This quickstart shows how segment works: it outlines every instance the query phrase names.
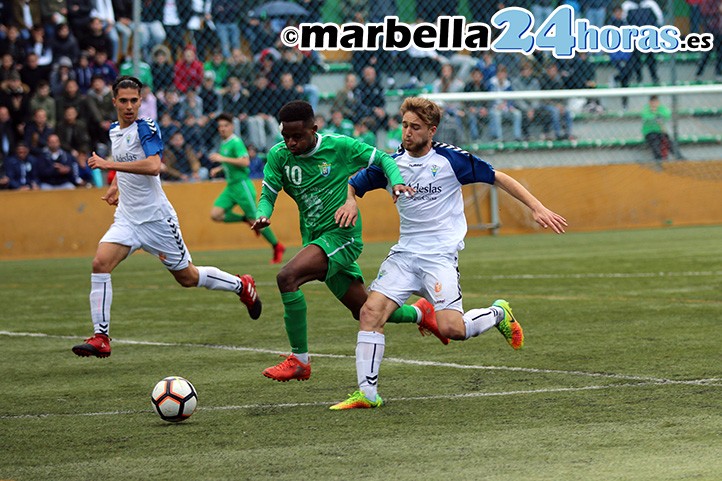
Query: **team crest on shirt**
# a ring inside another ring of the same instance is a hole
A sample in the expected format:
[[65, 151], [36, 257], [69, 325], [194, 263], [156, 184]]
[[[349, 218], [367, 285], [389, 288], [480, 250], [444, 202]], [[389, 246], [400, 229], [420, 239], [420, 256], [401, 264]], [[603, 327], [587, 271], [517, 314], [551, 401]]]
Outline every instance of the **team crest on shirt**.
[[131, 135], [129, 134], [130, 135], [126, 135], [125, 138], [126, 145], [130, 146], [132, 142]]
[[385, 270], [381, 270], [378, 274], [377, 278], [380, 279], [387, 274]]
[[331, 164], [330, 164], [326, 162], [322, 162], [324, 163], [318, 165], [320, 172], [321, 175], [325, 177], [329, 175], [331, 171]]
[[436, 294], [442, 293], [441, 292], [443, 287], [441, 283], [438, 280], [435, 284], [434, 289]]
[[441, 167], [435, 164], [432, 164], [430, 167], [431, 172], [433, 177], [437, 177], [436, 176]]

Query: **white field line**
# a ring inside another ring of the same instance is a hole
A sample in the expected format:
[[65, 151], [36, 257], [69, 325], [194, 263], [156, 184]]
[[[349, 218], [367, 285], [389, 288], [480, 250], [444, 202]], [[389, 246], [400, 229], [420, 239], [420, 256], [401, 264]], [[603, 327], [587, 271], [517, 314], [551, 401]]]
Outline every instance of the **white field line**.
[[[699, 380], [677, 380], [662, 378], [611, 373], [602, 373], [568, 370], [560, 370], [504, 366], [471, 365], [434, 361], [430, 361], [385, 357], [383, 361], [392, 363], [421, 366], [442, 367], [456, 369], [519, 372], [542, 374], [552, 374], [623, 380], [655, 383], [660, 384], [685, 384], [689, 385], [710, 384], [722, 381], [722, 378], [714, 378]], [[287, 355], [288, 351], [283, 351], [227, 345], [194, 343], [177, 343], [120, 339], [113, 338], [113, 342], [117, 344], [148, 346], [211, 349], [241, 352], [248, 352], [270, 354]], [[0, 336], [46, 338], [76, 340], [82, 339], [75, 336], [51, 335], [43, 333], [36, 333], [0, 331]], [[355, 359], [354, 355], [312, 353], [310, 357], [317, 358], [346, 359]]]
[[722, 271], [681, 271], [679, 272], [651, 272], [621, 273], [589, 273], [567, 274], [522, 274], [500, 275], [465, 275], [464, 279], [478, 279], [501, 280], [505, 279], [514, 280], [559, 279], [591, 279], [598, 278], [605, 279], [628, 278], [653, 278], [676, 277], [705, 277], [712, 276], [717, 277], [722, 275]]
[[[637, 383], [598, 385], [577, 387], [565, 387], [542, 389], [493, 392], [475, 392], [456, 394], [387, 398], [385, 403], [394, 402], [465, 399], [473, 398], [535, 394], [561, 393], [635, 387], [651, 386], [665, 384], [656, 382], [641, 382]], [[41, 419], [63, 417], [87, 417], [144, 414], [153, 413], [152, 409], [145, 410], [125, 410], [83, 413], [54, 413], [11, 415], [0, 415], [0, 420], [35, 419]], [[239, 405], [199, 407], [197, 411], [220, 411], [306, 407], [322, 407], [334, 405], [337, 401], [294, 403], [263, 403]]]

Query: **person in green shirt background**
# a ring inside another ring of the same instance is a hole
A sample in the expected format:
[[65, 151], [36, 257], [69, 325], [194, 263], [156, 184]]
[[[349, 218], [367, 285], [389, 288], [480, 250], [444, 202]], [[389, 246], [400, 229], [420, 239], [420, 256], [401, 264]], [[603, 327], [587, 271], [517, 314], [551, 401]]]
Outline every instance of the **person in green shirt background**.
[[641, 115], [643, 123], [642, 126], [642, 133], [647, 143], [652, 150], [655, 160], [667, 160], [670, 151], [672, 146], [669, 136], [666, 131], [666, 123], [671, 117], [671, 110], [666, 106], [661, 104], [659, 97], [656, 95], [652, 95], [649, 100], [648, 104], [643, 108]]
[[[277, 197], [283, 189], [298, 205], [303, 248], [278, 272], [277, 281], [284, 307], [284, 323], [292, 353], [282, 362], [263, 371], [263, 375], [277, 381], [308, 380], [311, 374], [307, 335], [307, 306], [301, 286], [313, 280], [324, 282], [337, 299], [350, 310], [354, 318], [358, 320], [367, 295], [361, 270], [356, 261], [363, 248], [361, 215], [353, 222], [340, 215], [338, 210], [347, 203], [348, 178], [362, 168], [372, 164], [382, 168], [393, 188], [394, 202], [401, 195], [411, 195], [414, 189], [406, 185], [393, 158], [380, 150], [347, 136], [332, 134], [319, 134], [312, 106], [306, 101], [293, 101], [284, 105], [278, 113], [283, 141], [272, 147], [267, 156], [261, 196], [253, 229], [258, 231], [269, 226]], [[439, 333], [432, 305], [424, 298], [413, 305], [403, 305], [394, 312], [388, 322], [403, 323], [416, 323], [423, 334], [428, 331], [436, 336], [446, 345], [449, 341]]]
[[[227, 113], [222, 113], [217, 118], [217, 126], [221, 141], [218, 153], [210, 154], [209, 159], [214, 162], [222, 163], [221, 166], [213, 168], [210, 173], [212, 178], [223, 170], [227, 184], [215, 201], [211, 210], [211, 219], [218, 222], [245, 222], [252, 225], [257, 218], [256, 203], [256, 191], [254, 185], [249, 176], [250, 157], [242, 139], [233, 132], [233, 117]], [[271, 229], [268, 228], [258, 231], [270, 243], [273, 248], [272, 264], [281, 263], [286, 248], [279, 242]], [[232, 210], [238, 205], [243, 213], [239, 214]]]

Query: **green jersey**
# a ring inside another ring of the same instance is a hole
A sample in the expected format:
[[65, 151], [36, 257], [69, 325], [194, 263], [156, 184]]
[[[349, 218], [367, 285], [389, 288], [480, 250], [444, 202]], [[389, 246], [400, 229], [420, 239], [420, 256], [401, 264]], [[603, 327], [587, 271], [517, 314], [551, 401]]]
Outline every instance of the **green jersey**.
[[[239, 158], [249, 156], [246, 147], [242, 139], [233, 133], [229, 138], [221, 142], [219, 149], [219, 154], [225, 157], [232, 158]], [[226, 180], [229, 185], [237, 184], [241, 182], [249, 179], [249, 167], [245, 167], [224, 162], [222, 164]]]
[[[346, 201], [348, 189], [348, 179], [360, 169], [373, 164], [382, 167], [392, 186], [405, 183], [392, 157], [373, 147], [346, 136], [318, 134], [316, 146], [307, 154], [294, 156], [283, 143], [277, 144], [269, 151], [265, 168], [261, 198], [258, 207], [257, 216], [270, 218], [278, 195], [283, 188], [296, 203], [299, 210], [302, 237], [305, 244], [316, 239], [325, 232], [339, 228], [334, 219], [334, 214]], [[346, 229], [357, 229], [360, 239], [361, 219], [359, 214], [356, 225]]]

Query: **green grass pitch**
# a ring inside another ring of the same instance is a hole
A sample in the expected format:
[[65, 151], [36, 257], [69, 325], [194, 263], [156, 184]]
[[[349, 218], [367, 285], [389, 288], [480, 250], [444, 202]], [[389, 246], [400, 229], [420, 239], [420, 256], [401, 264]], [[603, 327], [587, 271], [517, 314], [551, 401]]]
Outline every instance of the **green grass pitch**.
[[[487, 306], [499, 297], [509, 300], [526, 333], [525, 350], [514, 352], [495, 329], [475, 339], [445, 346], [408, 325], [389, 325], [379, 388], [387, 403], [382, 409], [334, 412], [327, 409], [356, 388], [354, 353], [357, 324], [320, 282], [303, 287], [309, 308], [309, 337], [314, 371], [309, 382], [276, 383], [260, 375], [288, 349], [275, 277], [278, 267], [268, 265], [270, 251], [193, 252], [195, 263], [255, 275], [265, 305], [262, 317], [253, 322], [237, 299], [227, 293], [178, 287], [159, 262], [146, 254], [133, 255], [113, 273], [112, 356], [106, 359], [76, 358], [69, 348], [91, 332], [88, 303], [90, 259], [0, 261], [0, 479], [27, 480], [344, 480], [722, 480], [722, 226], [612, 232], [470, 238], [459, 259], [465, 308]], [[199, 409], [186, 423], [167, 424], [151, 411], [149, 393], [156, 382], [169, 374], [187, 377], [199, 391]], [[368, 282], [373, 278], [390, 244], [368, 244], [360, 260]]]

